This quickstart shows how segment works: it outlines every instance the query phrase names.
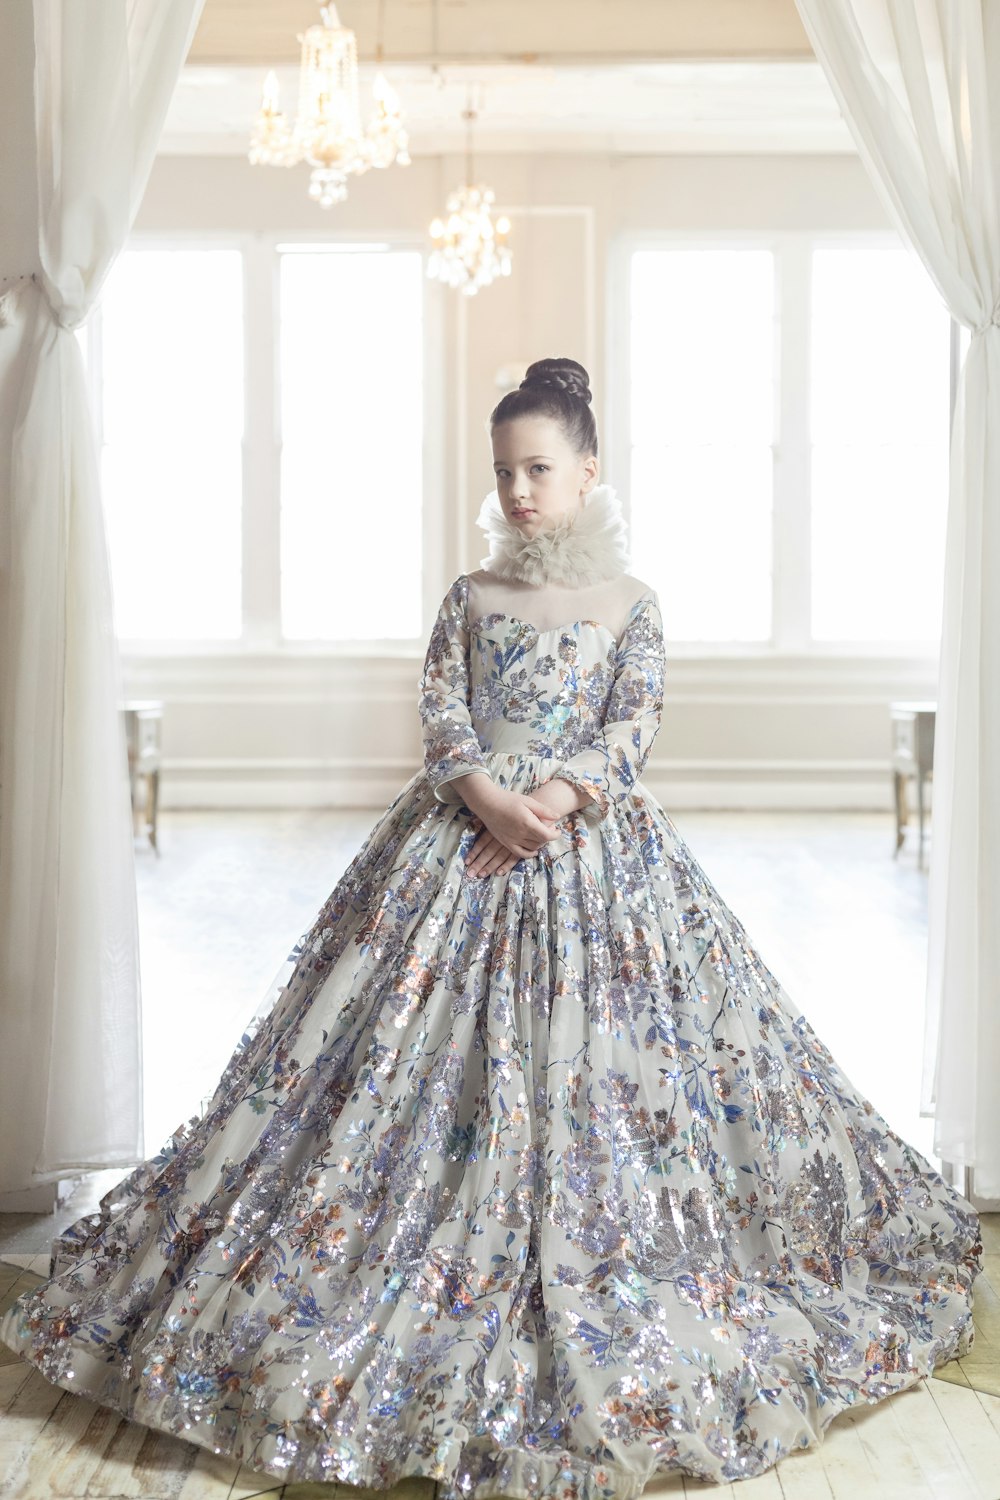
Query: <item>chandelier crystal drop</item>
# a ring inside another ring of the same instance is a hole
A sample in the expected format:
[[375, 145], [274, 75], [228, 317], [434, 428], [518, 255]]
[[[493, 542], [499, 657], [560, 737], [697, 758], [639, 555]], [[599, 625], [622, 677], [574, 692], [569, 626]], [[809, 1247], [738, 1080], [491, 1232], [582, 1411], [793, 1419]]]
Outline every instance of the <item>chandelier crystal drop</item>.
[[511, 275], [511, 253], [507, 243], [511, 221], [505, 216], [500, 216], [494, 225], [491, 209], [495, 199], [494, 191], [485, 184], [475, 184], [472, 179], [471, 124], [477, 112], [469, 106], [462, 114], [467, 123], [466, 181], [451, 192], [446, 201], [447, 219], [436, 217], [429, 227], [432, 245], [427, 267], [427, 275], [470, 297], [499, 277]]
[[377, 168], [385, 168], [392, 164], [409, 165], [411, 161], [408, 151], [408, 134], [403, 125], [401, 105], [396, 91], [380, 71], [374, 79], [373, 88], [375, 111], [369, 123], [367, 135], [370, 165]]
[[[380, 69], [373, 83], [374, 110], [367, 131], [361, 129], [358, 93], [358, 76], [355, 32], [340, 25], [335, 3], [320, 5], [321, 24], [315, 24], [297, 37], [301, 43], [298, 107], [294, 127], [290, 127], [280, 108], [278, 79], [271, 69], [264, 82], [261, 106], [252, 132], [248, 157], [252, 165], [292, 166], [304, 160], [312, 167], [308, 194], [324, 208], [346, 199], [348, 178], [374, 167], [409, 164], [408, 141], [398, 97]], [[381, 62], [381, 40], [376, 53]]]
[[488, 285], [498, 276], [511, 274], [511, 253], [506, 241], [510, 226], [509, 220], [503, 215], [493, 224], [490, 210], [494, 200], [493, 190], [486, 186], [465, 184], [451, 193], [446, 200], [447, 221], [435, 218], [430, 226], [433, 248], [428, 261], [427, 277], [439, 280], [469, 296], [476, 294], [480, 287]]

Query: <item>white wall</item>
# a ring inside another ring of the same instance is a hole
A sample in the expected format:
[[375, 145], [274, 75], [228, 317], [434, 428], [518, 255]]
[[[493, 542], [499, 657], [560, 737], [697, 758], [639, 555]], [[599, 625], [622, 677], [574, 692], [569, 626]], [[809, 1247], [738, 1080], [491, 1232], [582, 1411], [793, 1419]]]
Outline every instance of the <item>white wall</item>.
[[[483, 551], [472, 520], [493, 476], [485, 420], [499, 396], [492, 376], [503, 360], [570, 353], [591, 370], [602, 450], [602, 478], [617, 483], [609, 385], [614, 377], [615, 333], [607, 276], [616, 236], [664, 229], [772, 231], [888, 229], [884, 213], [856, 157], [574, 155], [477, 157], [476, 176], [489, 176], [500, 210], [512, 214], [516, 274], [472, 300], [442, 292], [443, 343], [430, 354], [441, 408], [430, 407], [428, 502], [443, 509], [445, 546], [428, 557], [424, 595], [428, 618], [456, 573], [476, 566]], [[325, 655], [125, 659], [127, 691], [166, 699], [163, 805], [384, 805], [421, 763], [415, 691], [423, 649], [362, 660], [348, 649]], [[645, 780], [668, 806], [891, 807], [887, 702], [894, 697], [934, 697], [937, 665], [933, 660], [744, 658], [670, 660], [664, 724]], [[423, 236], [464, 167], [457, 157], [416, 157], [410, 167], [369, 173], [352, 184], [347, 202], [323, 213], [307, 199], [305, 170], [254, 169], [236, 157], [163, 156], [155, 164], [136, 232], [216, 231], [390, 233]]]

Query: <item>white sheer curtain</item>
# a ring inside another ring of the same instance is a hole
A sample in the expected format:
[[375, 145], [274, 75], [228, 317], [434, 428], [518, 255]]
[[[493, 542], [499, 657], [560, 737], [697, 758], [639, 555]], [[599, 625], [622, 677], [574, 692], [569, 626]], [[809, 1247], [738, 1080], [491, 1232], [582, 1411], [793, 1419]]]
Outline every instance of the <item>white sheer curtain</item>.
[[126, 1167], [143, 1157], [138, 940], [130, 807], [108, 560], [94, 440], [80, 347], [73, 331], [84, 321], [127, 235], [144, 191], [167, 109], [205, 0], [32, 0], [36, 155], [23, 161], [23, 192], [38, 200], [37, 264], [0, 268], [7, 291], [0, 314], [0, 431], [10, 442], [3, 459], [3, 564], [0, 620], [0, 1192], [17, 1192], [85, 1168]]
[[[954, 416], [935, 754], [929, 936], [922, 1113], [935, 1115], [934, 1148], [943, 1160], [972, 1167], [971, 1191], [981, 1200], [1000, 1197], [1000, 742], [1000, 229], [997, 197], [1000, 166], [1000, 5], [990, 0], [796, 0], [800, 17], [856, 141], [861, 158], [899, 230], [919, 255], [954, 317], [974, 332], [959, 378]], [[900, 496], [901, 522], [905, 523], [905, 496]]]

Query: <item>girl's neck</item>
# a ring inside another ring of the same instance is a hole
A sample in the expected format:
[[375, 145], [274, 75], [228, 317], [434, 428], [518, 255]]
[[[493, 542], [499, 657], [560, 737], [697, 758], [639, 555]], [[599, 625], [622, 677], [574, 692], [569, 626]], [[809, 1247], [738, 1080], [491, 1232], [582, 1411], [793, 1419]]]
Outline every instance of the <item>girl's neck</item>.
[[630, 565], [627, 525], [614, 489], [608, 484], [598, 484], [587, 493], [580, 507], [552, 526], [538, 531], [534, 536], [525, 536], [504, 515], [496, 488], [484, 498], [476, 523], [489, 539], [489, 555], [480, 562], [483, 568], [499, 577], [535, 586], [550, 585], [578, 588], [626, 573]]

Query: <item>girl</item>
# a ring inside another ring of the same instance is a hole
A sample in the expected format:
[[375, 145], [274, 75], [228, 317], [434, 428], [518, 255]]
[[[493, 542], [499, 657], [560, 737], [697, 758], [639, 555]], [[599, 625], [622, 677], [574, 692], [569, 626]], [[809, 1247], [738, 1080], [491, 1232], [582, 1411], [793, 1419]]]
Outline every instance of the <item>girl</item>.
[[441, 1500], [505, 1496], [630, 1500], [657, 1473], [679, 1471], [716, 1484], [762, 1473], [794, 1449], [817, 1443], [838, 1411], [903, 1389], [972, 1346], [972, 1288], [982, 1254], [977, 1213], [858, 1093], [773, 976], [640, 777], [660, 724], [665, 668], [658, 594], [629, 571], [626, 527], [613, 489], [598, 482], [597, 441], [585, 369], [570, 359], [539, 360], [490, 416], [496, 486], [479, 512], [490, 555], [448, 588], [431, 633], [418, 694], [425, 761], [380, 818], [250, 1022], [207, 1107], [53, 1243], [49, 1279], [17, 1300], [0, 1321], [0, 1337], [53, 1382], [273, 1476], [387, 1487], [409, 1474], [435, 1478]]

